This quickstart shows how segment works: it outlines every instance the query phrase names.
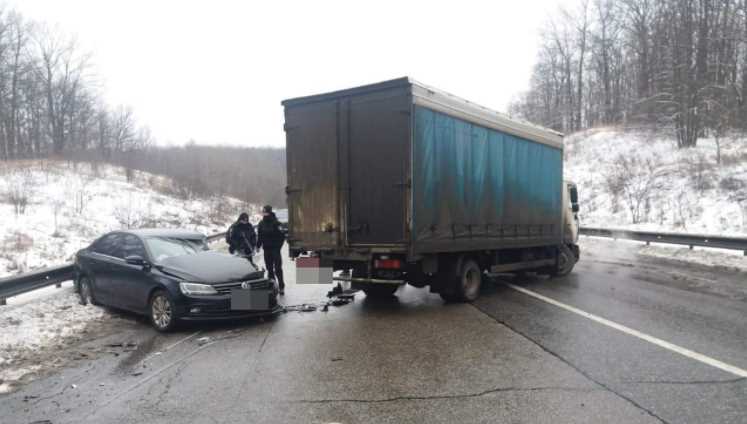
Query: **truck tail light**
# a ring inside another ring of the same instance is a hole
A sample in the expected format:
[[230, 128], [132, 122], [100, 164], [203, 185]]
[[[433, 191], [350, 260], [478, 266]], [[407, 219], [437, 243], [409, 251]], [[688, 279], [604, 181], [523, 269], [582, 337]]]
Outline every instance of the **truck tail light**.
[[378, 259], [374, 261], [374, 268], [379, 269], [402, 269], [402, 261], [399, 259]]

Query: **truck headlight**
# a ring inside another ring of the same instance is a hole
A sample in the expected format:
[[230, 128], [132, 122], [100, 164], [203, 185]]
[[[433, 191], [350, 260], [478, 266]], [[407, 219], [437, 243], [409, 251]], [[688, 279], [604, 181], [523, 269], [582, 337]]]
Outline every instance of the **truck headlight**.
[[184, 282], [180, 282], [179, 285], [181, 292], [186, 295], [214, 295], [218, 293], [213, 286], [205, 284], [191, 283]]

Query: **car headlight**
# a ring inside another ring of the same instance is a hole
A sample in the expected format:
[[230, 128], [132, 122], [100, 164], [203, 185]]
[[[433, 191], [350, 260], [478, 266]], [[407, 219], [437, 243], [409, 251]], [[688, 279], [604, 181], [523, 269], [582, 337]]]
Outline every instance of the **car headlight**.
[[213, 295], [218, 293], [213, 286], [204, 284], [181, 282], [179, 285], [181, 292], [186, 295]]

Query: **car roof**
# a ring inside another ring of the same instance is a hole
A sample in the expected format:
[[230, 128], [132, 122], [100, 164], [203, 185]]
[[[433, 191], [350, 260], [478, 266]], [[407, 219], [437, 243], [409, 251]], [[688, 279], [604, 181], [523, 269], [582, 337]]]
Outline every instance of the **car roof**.
[[143, 229], [123, 230], [122, 233], [129, 233], [141, 237], [169, 237], [189, 239], [203, 239], [207, 236], [199, 232], [191, 230], [181, 229], [166, 229], [151, 228], [147, 229]]

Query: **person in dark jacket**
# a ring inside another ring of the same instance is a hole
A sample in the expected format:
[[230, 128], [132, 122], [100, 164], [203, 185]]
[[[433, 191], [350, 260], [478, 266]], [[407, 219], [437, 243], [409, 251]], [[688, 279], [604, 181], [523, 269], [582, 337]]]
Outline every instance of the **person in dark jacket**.
[[238, 220], [230, 226], [226, 234], [226, 240], [229, 245], [229, 252], [233, 254], [237, 252], [251, 258], [257, 245], [257, 238], [253, 227], [249, 220], [248, 214], [244, 212], [240, 214]]
[[281, 248], [285, 240], [285, 235], [281, 229], [279, 221], [273, 211], [271, 206], [268, 205], [263, 207], [263, 218], [257, 225], [258, 238], [257, 247], [264, 249], [264, 255], [265, 265], [268, 271], [268, 278], [272, 279], [276, 278], [279, 286], [279, 293], [283, 295], [285, 286], [283, 277]]

